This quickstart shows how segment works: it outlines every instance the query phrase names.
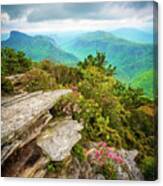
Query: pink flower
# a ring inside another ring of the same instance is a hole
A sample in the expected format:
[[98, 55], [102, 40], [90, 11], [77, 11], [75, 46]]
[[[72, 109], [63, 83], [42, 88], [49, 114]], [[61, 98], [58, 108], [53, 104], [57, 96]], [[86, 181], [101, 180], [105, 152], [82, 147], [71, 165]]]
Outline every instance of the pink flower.
[[102, 147], [106, 147], [107, 145], [104, 141], [102, 144]]
[[100, 155], [103, 155], [104, 154], [104, 150], [102, 148], [100, 151]]
[[99, 143], [97, 148], [94, 148], [88, 151], [87, 154], [91, 154], [93, 155], [93, 159], [94, 163], [98, 164], [98, 165], [102, 166], [106, 163], [107, 163], [108, 160], [111, 160], [115, 162], [116, 163], [120, 164], [124, 162], [123, 158], [116, 152], [114, 148], [110, 147], [107, 146], [107, 143], [103, 142], [101, 142]]
[[98, 150], [96, 150], [95, 155], [96, 158], [99, 158], [100, 154]]
[[107, 145], [107, 143], [105, 142], [99, 142], [98, 146], [101, 147], [106, 147]]
[[115, 160], [116, 160], [116, 162], [121, 164], [122, 162], [123, 164], [123, 158], [121, 156], [117, 156]]
[[109, 151], [113, 151], [113, 148], [111, 147], [107, 147], [108, 152]]
[[114, 155], [112, 152], [109, 152], [107, 156], [109, 156], [107, 157], [113, 159]]

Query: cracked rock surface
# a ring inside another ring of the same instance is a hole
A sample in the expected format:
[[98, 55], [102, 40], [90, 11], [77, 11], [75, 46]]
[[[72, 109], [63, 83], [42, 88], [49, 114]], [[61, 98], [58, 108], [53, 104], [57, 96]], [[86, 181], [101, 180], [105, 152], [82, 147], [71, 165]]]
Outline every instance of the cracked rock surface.
[[67, 89], [63, 90], [59, 90], [46, 92], [38, 92], [20, 96], [13, 97], [10, 99], [3, 99], [6, 101], [3, 101], [2, 106], [2, 117], [1, 134], [2, 144], [8, 140], [13, 137], [14, 133], [29, 125], [40, 116], [51, 108], [58, 99], [61, 96], [71, 92], [71, 90], [65, 90]]
[[75, 120], [73, 120], [69, 118], [65, 118], [61, 121], [58, 121], [53, 124], [49, 124], [54, 127], [50, 127], [46, 129], [46, 130], [42, 132], [40, 137], [37, 140], [37, 145], [50, 157], [52, 161], [61, 161], [71, 154], [70, 153], [70, 152], [73, 146], [81, 139], [81, 134], [78, 132], [83, 129], [83, 125]]
[[68, 89], [64, 89], [62, 90], [58, 90], [46, 92], [38, 91], [40, 92], [28, 93], [22, 94], [11, 97], [2, 97], [2, 110], [1, 114], [2, 118], [1, 127], [1, 162], [3, 163], [16, 149], [21, 148], [32, 140], [36, 138], [41, 132], [43, 128], [47, 126], [49, 122], [52, 118], [52, 116], [49, 111], [60, 97], [67, 94], [72, 91]]

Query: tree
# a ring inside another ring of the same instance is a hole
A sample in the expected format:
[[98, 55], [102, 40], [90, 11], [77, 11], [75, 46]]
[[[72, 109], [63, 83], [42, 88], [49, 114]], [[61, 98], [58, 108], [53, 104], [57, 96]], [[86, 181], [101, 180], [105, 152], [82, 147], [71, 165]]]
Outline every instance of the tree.
[[84, 69], [88, 67], [89, 66], [95, 66], [100, 68], [104, 68], [104, 65], [107, 63], [105, 54], [100, 52], [98, 52], [97, 51], [96, 56], [89, 55], [85, 58], [83, 62], [81, 60], [78, 64], [78, 66], [79, 66]]
[[106, 75], [111, 76], [115, 75], [116, 74], [115, 70], [116, 72], [116, 67], [111, 65], [112, 64], [109, 64], [106, 70]]
[[24, 53], [25, 52], [20, 51], [16, 52], [14, 49], [10, 48], [2, 48], [1, 54], [2, 58], [2, 62], [1, 66], [2, 72], [2, 76], [10, 75], [19, 73], [23, 73], [27, 71], [31, 68], [32, 64], [31, 59], [27, 58]]

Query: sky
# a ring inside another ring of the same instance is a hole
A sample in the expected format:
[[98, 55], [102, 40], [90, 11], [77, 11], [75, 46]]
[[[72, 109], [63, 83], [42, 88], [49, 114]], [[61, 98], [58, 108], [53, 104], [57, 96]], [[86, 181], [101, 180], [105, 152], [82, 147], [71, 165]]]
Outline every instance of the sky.
[[112, 30], [125, 27], [141, 29], [142, 30], [152, 30], [153, 24], [153, 3], [149, 1], [144, 2], [112, 2], [78, 3], [65, 3], [41, 4], [7, 5], [1, 5], [1, 30], [2, 34], [8, 33], [13, 30], [21, 31], [26, 33], [55, 32], [78, 31], [106, 30]]

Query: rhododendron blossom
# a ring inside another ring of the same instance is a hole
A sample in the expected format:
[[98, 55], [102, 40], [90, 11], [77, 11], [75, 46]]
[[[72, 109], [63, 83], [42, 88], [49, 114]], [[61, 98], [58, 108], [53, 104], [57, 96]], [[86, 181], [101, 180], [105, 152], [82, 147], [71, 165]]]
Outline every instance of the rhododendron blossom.
[[93, 159], [93, 162], [102, 166], [103, 165], [107, 163], [108, 161], [112, 161], [116, 163], [121, 164], [124, 162], [122, 157], [116, 152], [114, 148], [107, 146], [108, 145], [104, 142], [100, 142], [96, 148], [91, 149], [87, 155], [91, 155]]

